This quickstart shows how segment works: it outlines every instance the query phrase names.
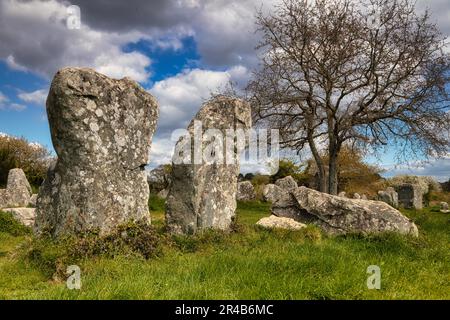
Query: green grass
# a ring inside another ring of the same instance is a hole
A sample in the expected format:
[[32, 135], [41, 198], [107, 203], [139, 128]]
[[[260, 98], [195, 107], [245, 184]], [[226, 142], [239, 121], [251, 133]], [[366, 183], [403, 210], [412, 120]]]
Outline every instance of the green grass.
[[[163, 201], [151, 198], [152, 221], [160, 242], [159, 253], [146, 260], [141, 256], [128, 252], [113, 255], [103, 254], [82, 258], [67, 254], [67, 246], [77, 246], [72, 241], [63, 241], [56, 243], [48, 239], [34, 240], [29, 233], [17, 233], [1, 226], [0, 233], [0, 298], [7, 299], [450, 299], [450, 216], [428, 209], [421, 211], [405, 211], [418, 225], [420, 232], [419, 239], [391, 234], [372, 236], [355, 235], [336, 237], [328, 237], [312, 226], [296, 232], [266, 230], [253, 226], [256, 221], [270, 212], [267, 204], [254, 202], [239, 203], [236, 224], [231, 233], [209, 231], [197, 236], [167, 236], [163, 229]], [[64, 271], [66, 266], [73, 263], [79, 265], [82, 272], [82, 290], [68, 290], [65, 285]], [[368, 265], [378, 265], [381, 269], [381, 290], [368, 290], [366, 284]]]

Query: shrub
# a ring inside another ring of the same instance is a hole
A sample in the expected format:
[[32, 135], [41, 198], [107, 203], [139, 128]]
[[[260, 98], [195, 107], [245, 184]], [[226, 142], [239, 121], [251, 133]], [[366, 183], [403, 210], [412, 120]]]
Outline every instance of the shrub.
[[0, 135], [0, 186], [5, 186], [6, 184], [9, 171], [14, 168], [22, 168], [28, 180], [32, 186], [36, 188], [41, 185], [46, 175], [47, 170], [51, 160], [52, 160], [50, 151], [40, 145], [35, 143], [31, 143], [25, 139], [3, 135]]

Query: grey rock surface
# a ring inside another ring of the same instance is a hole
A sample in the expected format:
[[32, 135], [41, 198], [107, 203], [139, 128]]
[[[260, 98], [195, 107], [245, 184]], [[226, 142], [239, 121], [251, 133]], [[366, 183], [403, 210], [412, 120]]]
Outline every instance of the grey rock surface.
[[286, 191], [290, 192], [294, 190], [298, 187], [297, 183], [293, 177], [291, 176], [286, 176], [286, 177], [279, 179], [275, 182], [275, 185]]
[[[300, 187], [290, 193], [290, 198], [286, 197], [275, 202], [272, 208], [272, 213], [278, 216], [291, 218], [302, 223], [312, 223], [317, 225], [330, 234], [362, 233], [397, 232], [401, 234], [410, 234], [414, 236], [418, 236], [418, 230], [415, 224], [395, 209], [383, 202], [377, 201], [344, 198], [319, 192], [305, 187]], [[279, 205], [279, 201], [284, 204], [284, 208]]]
[[7, 183], [6, 189], [0, 189], [0, 208], [13, 207], [24, 207], [28, 205], [30, 198], [32, 194], [32, 190], [23, 170], [19, 168], [15, 168], [10, 170], [8, 174]]
[[[212, 143], [205, 135], [206, 129], [215, 129], [225, 136], [228, 129], [247, 129], [251, 127], [251, 112], [249, 104], [238, 99], [234, 99], [223, 96], [218, 96], [203, 104], [201, 108], [188, 127], [188, 131], [193, 138], [197, 120], [201, 122], [203, 139], [201, 148], [195, 148], [195, 143], [191, 143], [187, 155], [183, 153], [184, 148], [191, 139], [181, 138], [177, 143], [173, 160], [171, 182], [166, 202], [166, 221], [169, 232], [191, 234], [207, 228], [228, 230], [235, 215], [237, 186], [239, 170], [239, 161], [232, 163], [208, 162], [196, 163], [192, 161], [195, 157], [195, 152], [200, 152], [204, 156]], [[188, 159], [179, 163], [178, 158]], [[239, 158], [238, 152], [234, 157]]]
[[249, 181], [241, 181], [243, 182], [238, 182], [237, 195], [237, 200], [242, 201], [247, 201], [254, 200], [256, 195], [255, 196], [255, 191], [253, 186], [251, 182]]
[[156, 100], [137, 83], [128, 78], [118, 80], [109, 78], [88, 68], [63, 68], [57, 72], [53, 79], [47, 101], [47, 111], [53, 144], [58, 156], [56, 163], [50, 168], [38, 195], [37, 204], [35, 230], [39, 233], [45, 230], [56, 236], [62, 234], [84, 232], [90, 230], [97, 230], [102, 234], [107, 233], [120, 224], [130, 220], [144, 220], [150, 222], [148, 207], [149, 189], [144, 169], [149, 161], [149, 151], [158, 116], [158, 108]]

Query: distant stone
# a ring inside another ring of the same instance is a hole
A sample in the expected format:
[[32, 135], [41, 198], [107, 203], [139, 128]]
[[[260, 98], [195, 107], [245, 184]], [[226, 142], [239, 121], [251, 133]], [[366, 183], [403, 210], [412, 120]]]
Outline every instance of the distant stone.
[[160, 165], [148, 173], [147, 178], [148, 184], [149, 182], [150, 193], [154, 194], [158, 194], [161, 191], [168, 188], [170, 183], [170, 165]]
[[449, 204], [446, 202], [440, 202], [440, 212], [443, 213], [448, 213], [450, 212], [449, 208]]
[[[170, 188], [166, 203], [166, 222], [170, 232], [177, 233], [192, 234], [204, 229], [209, 228], [228, 230], [235, 215], [237, 186], [239, 171], [239, 153], [232, 147], [229, 155], [238, 160], [231, 163], [225, 163], [224, 144], [223, 139], [230, 134], [229, 130], [246, 129], [251, 128], [251, 112], [250, 105], [244, 101], [223, 96], [217, 96], [203, 105], [188, 127], [191, 138], [183, 137], [177, 142], [173, 159]], [[195, 149], [194, 132], [202, 134], [202, 146]], [[194, 161], [198, 152], [204, 160], [199, 163]], [[212, 139], [219, 134], [223, 138]], [[208, 136], [214, 132], [216, 135]], [[220, 162], [220, 156], [224, 161]]]
[[166, 199], [168, 194], [168, 189], [164, 189], [160, 191], [157, 194], [158, 197], [164, 199]]
[[23, 170], [19, 168], [11, 169], [8, 174], [7, 183], [6, 189], [0, 189], [0, 208], [13, 207], [24, 207], [28, 205], [30, 198], [32, 194], [32, 190]]
[[395, 187], [398, 194], [398, 201], [399, 205], [403, 207], [408, 209], [412, 209], [421, 210], [423, 207], [423, 190], [420, 185], [416, 184], [402, 184]]
[[103, 234], [107, 233], [117, 226], [131, 220], [151, 222], [148, 208], [149, 188], [146, 178], [145, 167], [149, 161], [149, 151], [158, 116], [158, 107], [155, 99], [137, 83], [128, 78], [118, 80], [109, 78], [91, 69], [83, 68], [63, 68], [57, 72], [53, 79], [47, 101], [47, 111], [53, 144], [58, 157], [57, 161], [49, 170], [46, 178], [40, 189], [37, 201], [35, 230], [39, 233], [45, 230], [56, 236], [63, 234], [77, 233], [96, 230]]
[[17, 208], [6, 208], [2, 209], [2, 211], [11, 213], [12, 214], [14, 218], [26, 226], [31, 227], [34, 225], [35, 219], [35, 208], [29, 208], [19, 207]]
[[289, 192], [294, 190], [298, 187], [297, 183], [293, 177], [291, 176], [286, 176], [286, 177], [279, 179], [274, 184], [284, 190], [289, 191]]
[[316, 224], [325, 231], [331, 234], [362, 233], [376, 233], [389, 231], [417, 236], [418, 232], [416, 225], [398, 211], [385, 203], [378, 201], [351, 199], [344, 198], [323, 193], [304, 187], [300, 187], [291, 193], [293, 203], [287, 211], [279, 210], [275, 211], [272, 209], [274, 215], [292, 218], [299, 222]]
[[395, 208], [398, 208], [399, 203], [398, 202], [398, 194], [393, 187], [389, 187], [384, 191], [378, 191], [378, 198], [379, 200], [384, 202]]
[[237, 200], [242, 201], [247, 201], [254, 200], [256, 195], [255, 196], [255, 191], [253, 186], [251, 182], [249, 181], [241, 181], [243, 182], [238, 182], [237, 196]]
[[302, 223], [295, 221], [294, 219], [282, 217], [278, 217], [274, 215], [269, 216], [271, 217], [265, 217], [259, 220], [256, 224], [256, 225], [269, 229], [280, 229], [295, 230], [299, 230], [306, 227], [306, 225]]
[[264, 186], [263, 191], [263, 200], [269, 202], [274, 202], [278, 199], [284, 194], [286, 194], [286, 191], [274, 184], [268, 184]]
[[339, 192], [338, 196], [341, 197], [346, 198], [347, 196], [346, 197], [346, 192], [344, 191], [340, 192]]
[[368, 200], [368, 198], [366, 194], [362, 194], [361, 197], [362, 200]]
[[356, 193], [353, 194], [353, 199], [361, 199], [361, 198], [360, 194]]

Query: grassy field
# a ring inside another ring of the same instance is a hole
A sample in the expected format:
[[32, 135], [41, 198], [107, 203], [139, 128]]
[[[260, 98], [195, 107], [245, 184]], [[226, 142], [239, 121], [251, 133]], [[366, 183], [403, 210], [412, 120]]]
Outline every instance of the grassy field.
[[[418, 212], [410, 211], [404, 212], [415, 221], [421, 231], [418, 239], [396, 235], [327, 237], [314, 227], [295, 232], [263, 230], [254, 226], [256, 221], [269, 213], [269, 205], [258, 203], [240, 203], [238, 207], [237, 222], [232, 233], [206, 232], [200, 236], [176, 237], [165, 235], [163, 228], [163, 203], [154, 197], [150, 204], [158, 245], [149, 259], [127, 250], [111, 253], [99, 251], [86, 257], [66, 254], [71, 241], [54, 242], [50, 240], [37, 240], [32, 238], [28, 230], [21, 228], [5, 214], [0, 214], [0, 299], [7, 299], [450, 299], [450, 216], [428, 209]], [[68, 290], [61, 272], [68, 264], [78, 264], [81, 269], [82, 289], [78, 290]], [[381, 269], [381, 290], [368, 290], [366, 284], [368, 265], [378, 265]]]

